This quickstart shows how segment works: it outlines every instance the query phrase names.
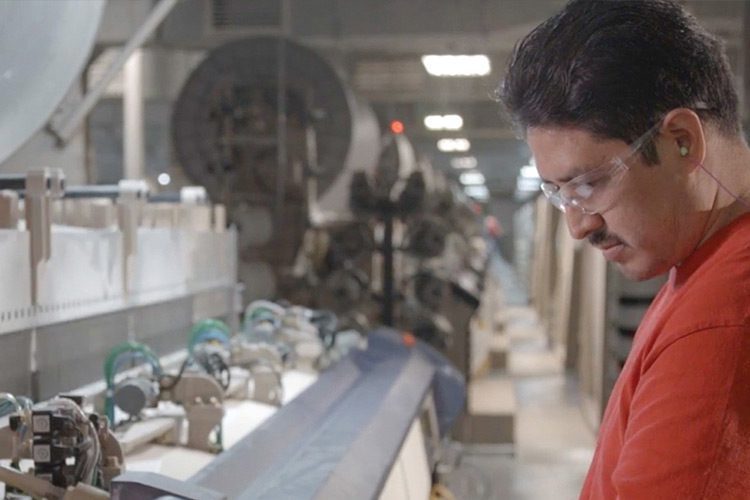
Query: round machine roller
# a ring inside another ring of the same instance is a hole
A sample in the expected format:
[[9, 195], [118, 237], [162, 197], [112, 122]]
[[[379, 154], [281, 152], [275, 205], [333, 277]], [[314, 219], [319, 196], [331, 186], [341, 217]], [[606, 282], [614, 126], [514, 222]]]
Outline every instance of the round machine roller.
[[158, 384], [155, 380], [143, 377], [135, 377], [124, 380], [115, 387], [113, 398], [115, 405], [130, 416], [137, 416], [144, 408], [149, 407], [156, 406], [159, 396], [159, 389]]
[[[252, 285], [246, 300], [284, 294], [278, 281], [292, 265], [311, 217], [310, 206], [326, 216], [340, 216], [348, 211], [350, 178], [355, 170], [371, 170], [376, 166], [380, 147], [379, 127], [371, 109], [356, 99], [327, 62], [313, 51], [293, 42], [275, 37], [259, 37], [230, 42], [211, 51], [189, 77], [176, 103], [173, 118], [173, 139], [178, 158], [187, 175], [195, 182], [206, 187], [212, 199], [227, 206], [229, 218], [239, 229], [240, 279]], [[260, 276], [253, 272], [260, 264], [271, 265], [274, 283], [259, 284]], [[269, 219], [274, 221], [273, 231], [265, 238], [242, 236], [246, 232], [256, 233], [256, 226], [267, 227]], [[282, 57], [285, 62], [281, 76], [278, 63]]]
[[6, 1], [0, 2], [0, 18], [3, 24], [0, 33], [0, 46], [5, 48], [0, 54], [0, 81], [3, 90], [0, 94], [0, 108], [4, 111], [0, 115], [0, 162], [5, 161], [31, 137], [42, 128], [61, 102], [84, 67], [93, 48], [106, 0], [57, 0], [53, 1]]

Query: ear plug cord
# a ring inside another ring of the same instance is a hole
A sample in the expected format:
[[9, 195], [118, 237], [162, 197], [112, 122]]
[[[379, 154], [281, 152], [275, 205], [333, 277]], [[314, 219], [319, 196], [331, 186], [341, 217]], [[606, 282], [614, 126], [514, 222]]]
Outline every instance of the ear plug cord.
[[722, 189], [728, 194], [736, 201], [742, 205], [747, 209], [750, 210], [750, 202], [747, 201], [741, 198], [724, 185], [722, 182], [700, 163], [697, 165], [714, 180], [718, 185]]

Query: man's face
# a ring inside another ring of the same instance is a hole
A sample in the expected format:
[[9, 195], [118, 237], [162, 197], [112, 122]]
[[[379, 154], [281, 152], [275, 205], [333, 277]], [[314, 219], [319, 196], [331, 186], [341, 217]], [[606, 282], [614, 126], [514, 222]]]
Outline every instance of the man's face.
[[[564, 215], [570, 234], [576, 239], [586, 239], [594, 246], [602, 250], [606, 259], [616, 263], [626, 277], [636, 280], [647, 279], [664, 273], [680, 262], [692, 252], [700, 239], [699, 220], [689, 215], [694, 213], [689, 195], [687, 173], [681, 170], [677, 161], [671, 161], [673, 155], [663, 154], [660, 147], [660, 164], [646, 165], [639, 154], [626, 159], [627, 169], [615, 178], [591, 184], [598, 198], [608, 200], [597, 213], [587, 214], [575, 207], [568, 207]], [[608, 164], [615, 157], [627, 157], [630, 148], [621, 140], [602, 140], [583, 130], [571, 128], [529, 128], [527, 138], [542, 179], [560, 186], [570, 179]]]

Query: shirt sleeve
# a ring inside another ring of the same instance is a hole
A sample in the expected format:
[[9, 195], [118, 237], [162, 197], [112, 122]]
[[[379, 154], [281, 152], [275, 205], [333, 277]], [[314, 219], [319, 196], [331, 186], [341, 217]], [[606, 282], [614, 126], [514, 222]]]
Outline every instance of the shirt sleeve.
[[750, 498], [750, 326], [705, 329], [682, 337], [663, 349], [654, 360], [645, 365], [629, 409], [629, 417], [620, 458], [612, 476], [614, 488], [621, 500], [652, 498], [669, 499]]

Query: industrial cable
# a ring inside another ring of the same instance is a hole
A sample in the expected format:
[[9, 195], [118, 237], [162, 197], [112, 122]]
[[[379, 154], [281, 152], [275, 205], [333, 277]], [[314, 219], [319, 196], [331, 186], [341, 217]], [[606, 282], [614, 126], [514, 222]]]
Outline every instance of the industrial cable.
[[[31, 425], [29, 418], [29, 412], [24, 410], [29, 410], [33, 404], [29, 398], [19, 396], [17, 397], [10, 393], [2, 392], [0, 395], [0, 417], [15, 414], [20, 418], [20, 425], [16, 430], [20, 444], [24, 441], [27, 432]], [[18, 449], [14, 445], [13, 452], [11, 459], [11, 467], [19, 469], [20, 457], [18, 453]]]
[[189, 355], [183, 362], [180, 367], [177, 374], [173, 376], [168, 374], [161, 374], [158, 379], [159, 383], [161, 389], [166, 390], [170, 390], [174, 388], [181, 379], [186, 369], [191, 363], [191, 358]]
[[13, 394], [5, 392], [0, 392], [0, 417], [6, 416], [13, 413], [17, 413], [19, 414], [22, 412], [23, 408], [17, 399]]
[[196, 349], [192, 356], [195, 363], [204, 371], [219, 383], [223, 390], [227, 390], [231, 382], [231, 372], [229, 366], [219, 352], [210, 352], [204, 349]]
[[704, 167], [703, 163], [696, 164], [719, 185], [718, 186], [722, 189], [728, 194], [737, 202], [741, 204], [745, 209], [750, 209], [750, 203], [736, 194], [731, 190], [723, 183], [710, 171]]
[[220, 320], [214, 319], [204, 319], [195, 324], [191, 331], [188, 348], [191, 356], [195, 364], [212, 377], [221, 385], [223, 390], [227, 390], [231, 381], [231, 374], [229, 366], [220, 352], [214, 347], [202, 347], [220, 345], [220, 349], [229, 355], [231, 351], [231, 330], [227, 324]]
[[[96, 429], [92, 421], [87, 417], [82, 408], [70, 399], [58, 397], [47, 402], [47, 405], [54, 408], [60, 408], [70, 412], [73, 419], [76, 424], [75, 428], [76, 432], [81, 440], [80, 448], [82, 451], [81, 455], [76, 457], [76, 481], [81, 481], [87, 484], [94, 484], [96, 477], [96, 473], [101, 457], [101, 449]], [[86, 433], [82, 432], [80, 427], [84, 427], [89, 431]]]

